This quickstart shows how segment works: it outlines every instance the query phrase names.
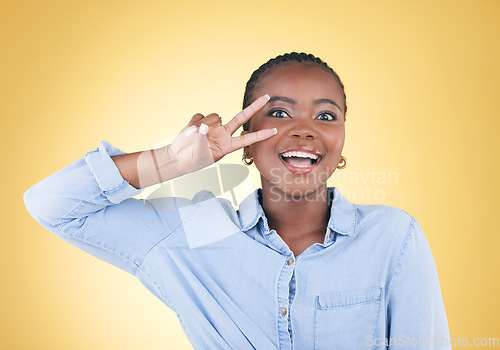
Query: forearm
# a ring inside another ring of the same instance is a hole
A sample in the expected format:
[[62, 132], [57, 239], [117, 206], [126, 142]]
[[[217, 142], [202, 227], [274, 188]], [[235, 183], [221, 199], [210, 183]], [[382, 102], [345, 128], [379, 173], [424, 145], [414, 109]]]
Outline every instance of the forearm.
[[122, 178], [112, 158], [125, 153], [115, 148], [109, 143], [102, 141], [99, 148], [86, 154], [81, 158], [35, 184], [24, 193], [24, 201], [28, 211], [34, 219], [52, 233], [78, 248], [91, 254], [134, 275], [141, 264], [141, 260], [153, 245], [180, 225], [180, 218], [173, 203], [174, 198], [164, 198], [171, 210], [157, 211], [143, 200], [134, 199], [141, 191], [135, 188]]
[[140, 189], [176, 178], [188, 172], [183, 172], [179, 162], [175, 160], [170, 151], [170, 145], [156, 149], [125, 154], [111, 157], [124, 180], [130, 183], [135, 188]]
[[25, 192], [24, 198], [28, 211], [36, 220], [49, 229], [69, 220], [85, 218], [107, 206], [118, 203], [141, 192], [128, 184], [121, 177], [110, 157], [124, 153], [105, 142], [101, 142], [101, 147], [95, 151], [87, 152], [85, 156], [35, 184]]

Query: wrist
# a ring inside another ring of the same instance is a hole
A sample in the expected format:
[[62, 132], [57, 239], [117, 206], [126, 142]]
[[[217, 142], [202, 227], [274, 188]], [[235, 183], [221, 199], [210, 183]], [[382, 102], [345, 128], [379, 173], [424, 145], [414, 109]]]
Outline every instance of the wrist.
[[167, 146], [152, 150], [152, 152], [154, 156], [156, 169], [158, 170], [162, 170], [163, 168], [172, 166], [173, 163], [177, 162], [177, 160], [171, 149], [171, 145], [167, 145]]
[[186, 172], [183, 168], [179, 160], [175, 156], [172, 151], [170, 145], [152, 150], [153, 158], [155, 161], [155, 170], [159, 179], [159, 182], [163, 182], [168, 181], [180, 176], [184, 175]]

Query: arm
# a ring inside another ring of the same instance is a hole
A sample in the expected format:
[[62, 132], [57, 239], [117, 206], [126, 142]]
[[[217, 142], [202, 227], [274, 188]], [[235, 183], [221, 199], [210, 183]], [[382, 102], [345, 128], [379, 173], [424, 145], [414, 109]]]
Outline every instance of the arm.
[[[122, 178], [111, 157], [125, 154], [104, 141], [97, 150], [88, 153], [82, 158], [44, 179], [27, 190], [24, 195], [24, 202], [30, 214], [44, 227], [62, 239], [83, 250], [130, 273], [135, 274], [147, 252], [156, 242], [171, 233], [181, 223], [176, 210], [156, 212], [149, 202], [130, 198], [141, 192]], [[174, 198], [164, 198], [172, 202]]]
[[274, 135], [278, 131], [274, 129], [265, 129], [250, 133], [246, 132], [238, 137], [230, 137], [234, 132], [264, 106], [269, 100], [269, 96], [265, 95], [258, 98], [250, 105], [238, 114], [225, 125], [221, 125], [221, 120], [217, 114], [211, 114], [206, 117], [200, 114], [195, 114], [188, 124], [174, 140], [171, 145], [159, 149], [116, 156], [113, 160], [123, 178], [136, 188], [143, 188], [155, 184], [173, 179], [182, 175], [202, 169], [215, 163], [227, 154], [256, 142], [264, 140]]
[[[178, 208], [180, 202], [185, 206], [189, 206], [191, 201], [173, 197], [161, 199], [161, 210], [157, 211], [153, 201], [137, 200], [130, 198], [141, 192], [138, 188], [144, 187], [174, 178], [203, 168], [217, 161], [230, 152], [267, 138], [276, 133], [271, 129], [264, 129], [238, 137], [230, 136], [270, 99], [263, 96], [237, 115], [226, 125], [222, 126], [219, 118], [215, 113], [206, 117], [196, 114], [170, 145], [156, 150], [127, 154], [102, 141], [100, 148], [88, 153], [82, 158], [36, 184], [24, 193], [24, 202], [29, 212], [40, 224], [59, 237], [85, 251], [130, 273], [135, 274], [149, 251], [157, 242], [171, 234], [182, 222]], [[181, 211], [187, 215], [189, 209]]]
[[146, 187], [171, 180], [187, 173], [186, 169], [180, 166], [180, 162], [174, 156], [171, 152], [171, 145], [156, 149], [112, 156], [112, 159], [120, 174], [124, 180], [137, 189]]
[[389, 331], [388, 337], [392, 342], [388, 348], [392, 350], [399, 349], [451, 349], [449, 332], [446, 314], [441, 293], [437, 271], [430, 247], [420, 226], [416, 220], [412, 219], [401, 250], [389, 287], [387, 299], [387, 304]]

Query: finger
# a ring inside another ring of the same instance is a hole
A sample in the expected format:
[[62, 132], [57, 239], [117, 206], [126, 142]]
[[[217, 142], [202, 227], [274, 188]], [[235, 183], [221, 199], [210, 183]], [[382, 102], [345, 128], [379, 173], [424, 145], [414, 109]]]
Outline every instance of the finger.
[[230, 153], [241, 148], [248, 146], [252, 144], [266, 139], [276, 134], [278, 129], [273, 128], [271, 129], [265, 129], [250, 133], [242, 135], [241, 136], [232, 138], [231, 147]]
[[242, 125], [247, 121], [259, 110], [269, 101], [270, 97], [266, 94], [267, 95], [262, 96], [257, 99], [245, 109], [237, 114], [237, 115], [226, 124], [226, 128], [231, 135]]
[[210, 126], [203, 124], [205, 123], [201, 123], [200, 127], [199, 128], [199, 132], [200, 134], [205, 135], [208, 133], [209, 127]]
[[198, 113], [194, 115], [193, 116], [187, 124], [181, 131], [181, 133], [183, 132], [185, 133], [191, 126], [196, 125], [200, 120], [204, 118], [204, 115], [200, 113]]
[[216, 126], [221, 125], [221, 119], [217, 113], [212, 113], [208, 115], [201, 121], [205, 124], [209, 126]]
[[188, 127], [192, 125], [194, 125], [204, 118], [204, 115], [200, 113], [197, 113], [192, 117], [187, 126]]
[[200, 113], [198, 113], [194, 115], [193, 116], [187, 124], [181, 131], [180, 133], [184, 133], [187, 136], [191, 135], [196, 129], [192, 128], [198, 121], [204, 118], [204, 115]]

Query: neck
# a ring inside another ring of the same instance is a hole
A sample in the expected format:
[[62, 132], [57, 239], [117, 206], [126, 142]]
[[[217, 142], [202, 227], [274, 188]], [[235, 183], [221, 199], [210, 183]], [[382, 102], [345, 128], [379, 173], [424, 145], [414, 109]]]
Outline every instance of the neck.
[[306, 190], [289, 189], [289, 190], [283, 189], [266, 181], [262, 181], [262, 206], [269, 224], [269, 228], [277, 231], [280, 236], [297, 237], [308, 235], [318, 235], [321, 237], [325, 234], [330, 215], [330, 211], [327, 193], [327, 188], [325, 184], [319, 185], [318, 187]]

